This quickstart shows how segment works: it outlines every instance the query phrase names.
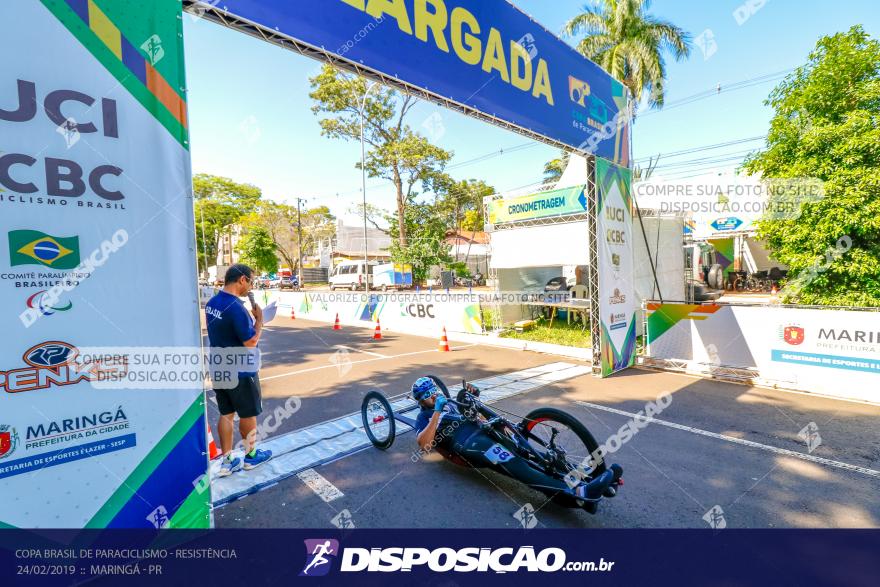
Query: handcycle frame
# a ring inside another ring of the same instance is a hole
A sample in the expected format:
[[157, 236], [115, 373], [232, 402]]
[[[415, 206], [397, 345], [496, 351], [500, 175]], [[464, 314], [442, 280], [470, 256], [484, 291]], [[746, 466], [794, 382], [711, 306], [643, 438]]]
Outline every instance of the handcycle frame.
[[[600, 456], [589, 471], [577, 466], [573, 467], [565, 458], [566, 450], [554, 443], [559, 431], [552, 427], [549, 442], [532, 433], [530, 425], [534, 426], [538, 422], [525, 416], [519, 424], [515, 423], [483, 403], [479, 397], [479, 389], [462, 381], [462, 388], [453, 400], [445, 384], [436, 376], [427, 376], [432, 378], [451, 404], [456, 405], [465, 419], [475, 424], [496, 443], [513, 454], [526, 460], [528, 464], [537, 470], [560, 479], [565, 479], [566, 475], [575, 472], [581, 480], [589, 481], [606, 471], [604, 459]], [[420, 409], [417, 403], [398, 410], [393, 409], [390, 402], [381, 392], [371, 391], [365, 396], [362, 406], [362, 417], [365, 430], [373, 445], [382, 450], [390, 448], [396, 436], [395, 420], [415, 429], [416, 420], [404, 414]], [[369, 405], [373, 399], [378, 400], [389, 414], [389, 437], [384, 441], [378, 441], [372, 434], [370, 424], [384, 421], [384, 417], [371, 422], [367, 412]], [[447, 459], [458, 465], [468, 466], [468, 462], [463, 458], [435, 444], [432, 448]], [[533, 447], [533, 442], [539, 449]]]

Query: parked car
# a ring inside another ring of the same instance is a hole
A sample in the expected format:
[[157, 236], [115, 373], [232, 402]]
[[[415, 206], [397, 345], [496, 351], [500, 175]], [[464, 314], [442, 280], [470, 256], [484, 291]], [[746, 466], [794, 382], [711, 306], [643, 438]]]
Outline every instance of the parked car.
[[286, 289], [297, 290], [299, 289], [299, 281], [297, 275], [291, 276], [283, 276], [280, 278], [279, 289], [284, 290]]
[[366, 269], [363, 261], [345, 261], [336, 267], [330, 275], [329, 280], [329, 286], [332, 292], [338, 289], [348, 289], [352, 291], [365, 288], [368, 280], [372, 285], [372, 277], [370, 274], [371, 267], [376, 263], [369, 263]]

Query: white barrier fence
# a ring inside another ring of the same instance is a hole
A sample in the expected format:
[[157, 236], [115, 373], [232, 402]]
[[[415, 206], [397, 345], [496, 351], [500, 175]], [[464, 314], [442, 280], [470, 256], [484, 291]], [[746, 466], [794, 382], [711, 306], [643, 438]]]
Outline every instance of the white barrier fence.
[[255, 292], [258, 303], [266, 304], [277, 301], [278, 311], [276, 321], [290, 318], [292, 311], [296, 317], [320, 321], [333, 322], [338, 314], [341, 324], [359, 325], [380, 320], [383, 328], [404, 332], [424, 332], [436, 337], [444, 327], [450, 332], [481, 334], [483, 329], [479, 302], [468, 300], [468, 296], [439, 293], [372, 293], [368, 295], [363, 293], [299, 292], [281, 292], [273, 290]]
[[646, 307], [648, 340], [645, 363], [675, 367], [699, 375], [736, 375], [753, 380], [756, 384], [812, 392], [836, 397], [880, 403], [880, 311], [819, 309], [784, 306], [756, 306], [709, 304], [662, 303], [649, 302]]

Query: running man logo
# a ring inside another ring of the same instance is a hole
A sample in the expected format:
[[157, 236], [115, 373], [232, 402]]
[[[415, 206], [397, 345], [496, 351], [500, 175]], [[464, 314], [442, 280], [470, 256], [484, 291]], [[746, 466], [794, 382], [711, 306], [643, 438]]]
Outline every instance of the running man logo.
[[56, 237], [34, 230], [13, 230], [8, 233], [8, 238], [11, 266], [39, 264], [54, 269], [75, 269], [80, 263], [79, 243], [78, 236], [68, 237]]
[[299, 576], [306, 576], [310, 577], [323, 576], [327, 575], [331, 568], [331, 560], [339, 555], [339, 544], [337, 540], [333, 539], [307, 539], [304, 541], [307, 555], [306, 560], [306, 564]]

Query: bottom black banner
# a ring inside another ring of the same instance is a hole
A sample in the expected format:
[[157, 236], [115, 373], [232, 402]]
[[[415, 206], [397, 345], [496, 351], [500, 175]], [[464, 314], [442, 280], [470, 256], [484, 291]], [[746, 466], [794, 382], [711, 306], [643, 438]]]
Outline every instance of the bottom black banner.
[[876, 585], [880, 574], [880, 531], [868, 530], [521, 530], [234, 530], [149, 532], [136, 530], [42, 531], [0, 530], [0, 585], [237, 585], [417, 585], [430, 586], [533, 584], [537, 581], [548, 580], [600, 585], [680, 584], [695, 585]]

